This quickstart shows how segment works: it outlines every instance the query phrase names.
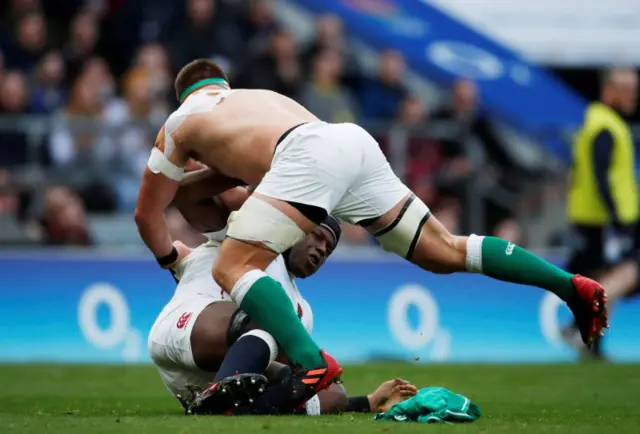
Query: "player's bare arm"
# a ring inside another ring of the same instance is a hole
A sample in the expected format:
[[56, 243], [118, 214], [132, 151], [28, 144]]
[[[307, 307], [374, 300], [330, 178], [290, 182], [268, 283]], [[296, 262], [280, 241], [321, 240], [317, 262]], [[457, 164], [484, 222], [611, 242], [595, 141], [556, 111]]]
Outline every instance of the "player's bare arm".
[[184, 168], [188, 158], [185, 151], [179, 148], [172, 138], [166, 134], [164, 126], [158, 135], [142, 179], [135, 212], [135, 220], [141, 237], [163, 268], [170, 268], [180, 257], [180, 253], [173, 247], [164, 212], [174, 199], [184, 173]]

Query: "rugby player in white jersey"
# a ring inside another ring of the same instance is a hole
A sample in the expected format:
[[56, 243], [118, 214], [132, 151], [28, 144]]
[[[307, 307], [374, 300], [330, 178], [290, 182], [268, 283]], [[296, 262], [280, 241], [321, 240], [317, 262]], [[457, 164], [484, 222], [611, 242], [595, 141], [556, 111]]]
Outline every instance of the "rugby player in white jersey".
[[[210, 270], [226, 232], [226, 228], [205, 234], [209, 240], [194, 250], [175, 242], [182, 249], [190, 251], [183, 261], [175, 265], [171, 271], [178, 284], [173, 297], [159, 315], [151, 330], [148, 341], [149, 352], [166, 387], [180, 400], [189, 415], [196, 391], [205, 390], [218, 379], [227, 379], [228, 387], [223, 383], [219, 384], [228, 393], [218, 394], [219, 400], [207, 400], [206, 406], [197, 406], [197, 413], [218, 414], [229, 412], [236, 414], [289, 414], [295, 411], [288, 396], [290, 369], [275, 361], [278, 354], [278, 347], [273, 337], [258, 327], [213, 281]], [[282, 285], [306, 329], [311, 333], [313, 326], [313, 312], [300, 293], [293, 279], [310, 277], [322, 266], [339, 241], [341, 230], [339, 222], [329, 215], [321, 225], [268, 266], [266, 272]], [[329, 390], [324, 390], [307, 402], [303, 414], [337, 413], [349, 411], [379, 411], [416, 393], [415, 387], [402, 380], [396, 379], [385, 382], [367, 396], [348, 398], [342, 387], [333, 384]], [[204, 201], [197, 197], [185, 197], [184, 188], [179, 197], [178, 208], [189, 221], [200, 229], [217, 227], [227, 218], [229, 209], [237, 209], [249, 195], [246, 189], [238, 187], [229, 190], [216, 197], [214, 201]]]
[[256, 191], [231, 218], [228, 235], [222, 244], [212, 271], [214, 279], [232, 299], [278, 341], [293, 363], [295, 380], [294, 395], [301, 405], [340, 375], [343, 370], [336, 361], [320, 349], [300, 322], [282, 286], [263, 271], [279, 255], [316, 228], [329, 213], [364, 227], [377, 238], [383, 248], [399, 255], [426, 270], [438, 273], [468, 272], [479, 273], [501, 280], [544, 288], [567, 302], [575, 317], [585, 343], [589, 344], [608, 326], [605, 291], [597, 282], [564, 271], [511, 243], [495, 237], [452, 235], [434, 218], [426, 205], [395, 176], [376, 142], [364, 129], [352, 123], [332, 124], [323, 122], [295, 101], [272, 91], [239, 89], [231, 90], [224, 71], [208, 59], [199, 59], [185, 66], [176, 77], [175, 90], [181, 105], [168, 119], [159, 133], [142, 180], [135, 216], [140, 235], [161, 266], [169, 269], [184, 255], [173, 246], [163, 212], [174, 198], [187, 160], [194, 159], [209, 167], [214, 174], [242, 180]]

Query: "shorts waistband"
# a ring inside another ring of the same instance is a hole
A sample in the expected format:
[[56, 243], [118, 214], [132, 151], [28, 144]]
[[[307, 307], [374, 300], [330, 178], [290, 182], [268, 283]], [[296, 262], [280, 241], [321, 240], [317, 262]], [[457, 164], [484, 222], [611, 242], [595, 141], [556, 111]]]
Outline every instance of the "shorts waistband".
[[309, 123], [310, 122], [304, 122], [299, 124], [298, 124], [290, 128], [281, 135], [277, 141], [276, 146], [276, 147], [282, 142], [286, 139], [286, 137], [290, 135], [294, 130], [300, 127]]

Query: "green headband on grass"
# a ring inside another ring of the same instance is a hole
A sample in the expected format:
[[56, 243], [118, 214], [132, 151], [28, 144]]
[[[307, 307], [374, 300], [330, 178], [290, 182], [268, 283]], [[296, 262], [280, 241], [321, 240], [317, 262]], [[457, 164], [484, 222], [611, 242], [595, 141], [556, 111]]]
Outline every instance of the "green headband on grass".
[[200, 80], [188, 87], [180, 94], [179, 98], [179, 102], [182, 103], [187, 96], [198, 88], [210, 85], [219, 85], [223, 87], [228, 88], [229, 86], [226, 80], [221, 78], [210, 78], [206, 79]]

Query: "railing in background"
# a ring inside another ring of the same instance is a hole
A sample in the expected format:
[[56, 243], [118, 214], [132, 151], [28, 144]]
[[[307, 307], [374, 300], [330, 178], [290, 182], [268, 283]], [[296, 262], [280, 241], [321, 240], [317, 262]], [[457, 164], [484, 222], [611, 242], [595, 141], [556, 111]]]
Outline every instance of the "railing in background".
[[[463, 131], [454, 123], [443, 121], [429, 121], [427, 125], [408, 128], [399, 124], [385, 125], [372, 125], [367, 127], [370, 132], [378, 138], [384, 137], [387, 144], [385, 148], [391, 165], [401, 178], [406, 179], [407, 170], [411, 157], [408, 151], [410, 141], [417, 139], [428, 141], [458, 141], [471, 162], [472, 169], [469, 176], [461, 186], [463, 214], [466, 218], [465, 228], [471, 232], [486, 232], [484, 205], [489, 201], [499, 203], [516, 214], [518, 209], [518, 199], [498, 184], [489, 185], [485, 170], [486, 159], [482, 143], [475, 137]], [[60, 118], [56, 117], [28, 116], [12, 117], [0, 116], [0, 137], [7, 132], [20, 132], [26, 135], [28, 148], [26, 163], [13, 168], [14, 180], [24, 187], [34, 188], [39, 191], [48, 185], [57, 182], [55, 167], [43, 163], [52, 160], [47, 157], [52, 132]], [[79, 118], [66, 123], [71, 130], [71, 138], [81, 134], [88, 135], [97, 143], [100, 139], [108, 138], [116, 147], [131, 128], [144, 129], [144, 136], [155, 137], [157, 126], [144, 122], [124, 123], [112, 128], [107, 128], [102, 122]], [[539, 183], [530, 184], [528, 188], [533, 188], [534, 193], [540, 187]], [[73, 170], [73, 165], [70, 165], [68, 170]]]

